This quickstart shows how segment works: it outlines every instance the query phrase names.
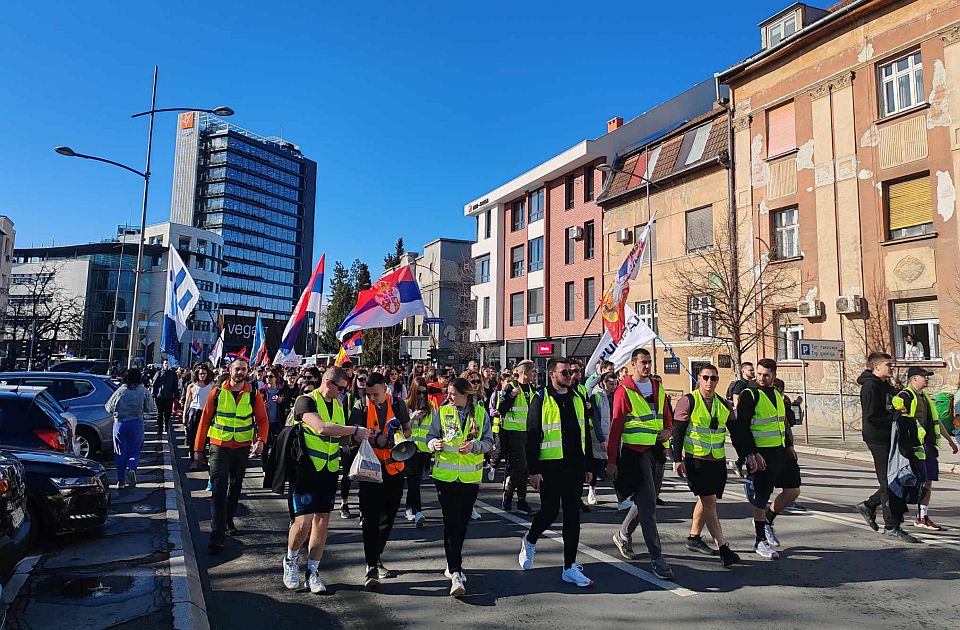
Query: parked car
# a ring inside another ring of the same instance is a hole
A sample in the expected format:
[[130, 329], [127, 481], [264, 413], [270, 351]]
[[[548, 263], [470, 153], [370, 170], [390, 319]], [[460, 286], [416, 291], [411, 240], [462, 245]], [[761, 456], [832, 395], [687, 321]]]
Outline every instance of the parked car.
[[72, 452], [73, 435], [67, 420], [61, 416], [63, 409], [45, 389], [26, 387], [0, 387], [0, 449], [8, 446], [39, 450], [49, 450], [63, 453]]
[[[6, 580], [12, 573], [16, 565], [29, 552], [31, 524], [27, 508], [26, 480], [22, 463], [9, 452], [0, 451], [0, 579]], [[0, 611], [1, 619], [5, 611]]]
[[108, 375], [110, 368], [110, 362], [106, 360], [88, 359], [69, 359], [54, 364], [49, 367], [49, 371], [59, 372], [82, 373], [86, 373], [102, 375]]
[[63, 406], [65, 411], [76, 416], [75, 435], [75, 453], [83, 457], [94, 457], [101, 453], [108, 454], [112, 452], [113, 417], [103, 406], [119, 385], [113, 380], [104, 376], [66, 372], [0, 372], [0, 386], [20, 386], [43, 387]]
[[81, 531], [95, 530], [102, 527], [106, 521], [110, 503], [109, 484], [104, 466], [98, 462], [68, 454], [17, 448], [3, 447], [22, 462], [25, 473], [27, 508], [36, 534], [49, 536]]

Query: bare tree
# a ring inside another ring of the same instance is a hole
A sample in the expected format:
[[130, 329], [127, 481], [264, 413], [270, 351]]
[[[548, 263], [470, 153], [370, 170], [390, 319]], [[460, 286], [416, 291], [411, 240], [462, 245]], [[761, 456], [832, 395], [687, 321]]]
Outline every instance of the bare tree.
[[83, 300], [57, 284], [57, 273], [60, 267], [52, 262], [44, 262], [30, 274], [21, 274], [12, 282], [8, 301], [5, 333], [7, 338], [13, 342], [12, 346], [21, 348], [30, 354], [29, 346], [48, 341], [54, 348], [63, 340], [78, 340], [83, 332], [84, 310]]
[[475, 269], [474, 260], [470, 257], [469, 252], [465, 252], [457, 263], [457, 274], [452, 282], [448, 286], [453, 294], [456, 301], [456, 310], [459, 315], [454, 333], [454, 339], [450, 340], [449, 351], [455, 358], [457, 362], [464, 364], [473, 359], [478, 359], [479, 351], [477, 345], [470, 341], [470, 330], [476, 327], [476, 304], [471, 298], [471, 292], [475, 279]]
[[775, 312], [794, 308], [802, 286], [802, 277], [797, 269], [771, 261], [769, 253], [762, 254], [759, 261], [746, 265], [741, 251], [737, 266], [732, 264], [729, 234], [725, 230], [714, 239], [712, 234], [688, 235], [688, 244], [704, 244], [678, 262], [670, 281], [670, 291], [660, 294], [669, 313], [668, 324], [677, 335], [697, 340], [707, 346], [726, 347], [730, 352], [734, 368], [739, 372], [744, 355], [759, 344], [765, 335], [775, 329]]

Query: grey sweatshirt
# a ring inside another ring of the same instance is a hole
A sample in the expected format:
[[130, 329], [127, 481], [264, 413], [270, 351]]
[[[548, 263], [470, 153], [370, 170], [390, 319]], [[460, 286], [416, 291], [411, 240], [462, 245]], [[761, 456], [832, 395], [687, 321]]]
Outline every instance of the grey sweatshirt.
[[115, 420], [122, 421], [133, 419], [141, 419], [145, 416], [155, 416], [157, 412], [156, 405], [148, 390], [140, 384], [131, 390], [125, 383], [115, 391], [105, 405], [106, 410], [114, 415]]
[[[489, 452], [493, 448], [494, 440], [492, 430], [492, 423], [486, 412], [487, 411], [483, 411], [483, 418], [475, 418], [476, 424], [482, 426], [481, 433], [478, 437], [478, 439], [473, 441], [471, 453], [476, 454], [481, 454]], [[428, 444], [433, 439], [443, 439], [444, 435], [444, 430], [441, 424], [439, 410], [434, 413], [430, 426], [428, 430], [427, 439]], [[458, 414], [461, 432], [467, 420], [467, 409], [457, 409]]]

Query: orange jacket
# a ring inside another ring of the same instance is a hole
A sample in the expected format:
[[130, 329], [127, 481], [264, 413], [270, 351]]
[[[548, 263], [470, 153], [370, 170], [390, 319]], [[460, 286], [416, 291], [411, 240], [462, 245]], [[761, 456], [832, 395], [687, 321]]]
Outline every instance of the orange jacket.
[[[244, 392], [250, 392], [252, 399], [252, 404], [256, 428], [256, 436], [259, 441], [265, 441], [269, 430], [269, 424], [268, 415], [262, 395], [255, 390], [251, 389], [249, 382], [244, 382], [243, 387], [238, 391], [233, 391], [236, 399]], [[218, 397], [221, 391], [221, 387], [213, 387], [203, 409], [197, 431], [194, 447], [194, 452], [201, 452], [207, 440], [207, 435], [211, 421], [216, 411]], [[252, 442], [246, 441], [240, 442], [233, 440], [221, 441], [210, 437], [210, 444], [227, 448], [245, 448], [250, 446]]]

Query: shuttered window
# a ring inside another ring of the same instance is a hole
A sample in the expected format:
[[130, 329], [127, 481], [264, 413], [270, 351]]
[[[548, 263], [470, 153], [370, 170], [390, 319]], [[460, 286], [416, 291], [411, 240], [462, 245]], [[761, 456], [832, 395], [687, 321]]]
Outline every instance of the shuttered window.
[[794, 103], [791, 102], [767, 111], [768, 158], [796, 149], [795, 114]]
[[929, 175], [923, 176], [886, 185], [886, 195], [888, 211], [888, 222], [889, 238], [894, 239], [932, 233], [933, 210], [931, 189]]
[[709, 248], [713, 245], [713, 226], [712, 207], [708, 206], [703, 208], [688, 211], [685, 216], [686, 236], [686, 249], [687, 253], [692, 253]]
[[935, 298], [934, 300], [926, 300], [902, 302], [898, 302], [894, 304], [895, 315], [897, 322], [902, 322], [914, 320], [918, 320], [939, 319], [939, 309], [938, 302]]

